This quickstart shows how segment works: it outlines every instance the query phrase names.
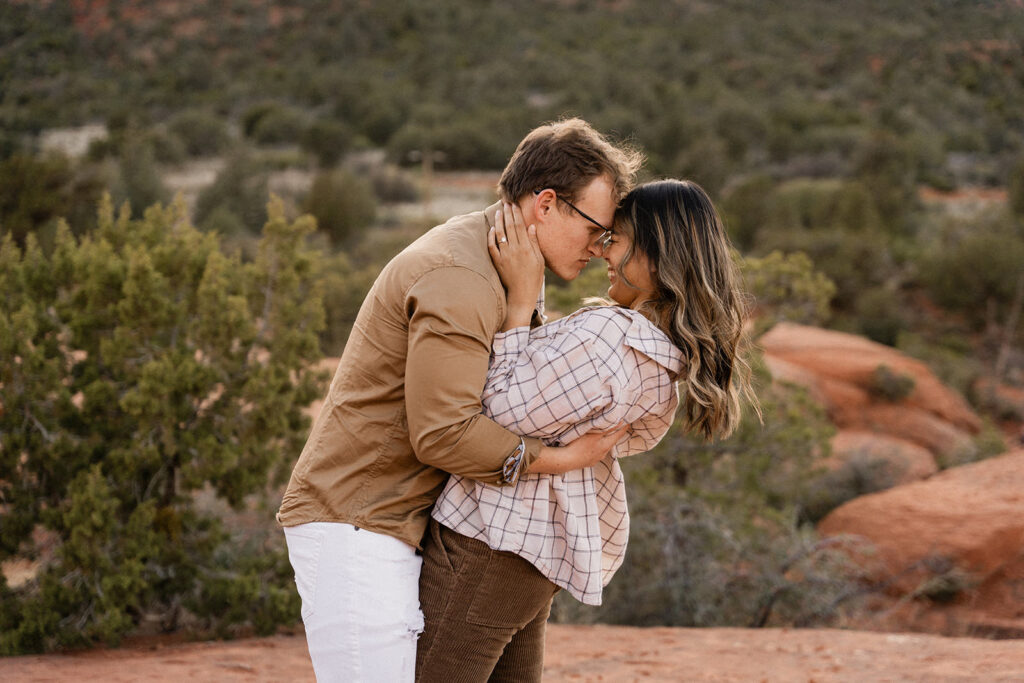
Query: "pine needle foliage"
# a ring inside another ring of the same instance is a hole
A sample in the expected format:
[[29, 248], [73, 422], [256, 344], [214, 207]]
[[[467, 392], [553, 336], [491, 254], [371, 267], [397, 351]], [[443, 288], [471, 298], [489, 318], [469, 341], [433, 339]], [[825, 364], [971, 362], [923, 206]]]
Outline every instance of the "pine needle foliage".
[[155, 619], [172, 630], [185, 614], [212, 628], [241, 623], [265, 631], [297, 615], [297, 601], [283, 554], [271, 548], [243, 550], [217, 518], [196, 505], [196, 494], [202, 490], [241, 510], [284, 473], [309, 430], [302, 408], [320, 394], [323, 380], [314, 370], [324, 315], [317, 279], [318, 255], [304, 244], [315, 223], [310, 218], [286, 221], [282, 204], [273, 198], [256, 257], [250, 262], [222, 253], [217, 235], [199, 232], [189, 223], [184, 203], [150, 207], [141, 218], [132, 218], [127, 206], [115, 213], [108, 196], [101, 204], [97, 230], [79, 238], [61, 224], [52, 252], [46, 255], [30, 233], [21, 249], [8, 234], [0, 245], [0, 558], [36, 556], [40, 537], [50, 544], [35, 579], [13, 589], [0, 577], [0, 655], [115, 642], [142, 622]]

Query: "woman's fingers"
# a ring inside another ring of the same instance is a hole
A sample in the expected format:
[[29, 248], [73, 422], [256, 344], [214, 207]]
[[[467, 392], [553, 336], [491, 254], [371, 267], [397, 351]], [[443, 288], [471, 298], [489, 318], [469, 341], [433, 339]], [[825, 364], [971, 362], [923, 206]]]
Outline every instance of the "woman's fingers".
[[505, 217], [503, 209], [499, 209], [496, 213], [495, 218], [495, 225], [494, 229], [495, 235], [495, 242], [499, 247], [508, 241]]
[[505, 235], [510, 245], [516, 245], [519, 241], [517, 232], [517, 228], [511, 208], [510, 204], [503, 202], [501, 210], [503, 218], [503, 224], [505, 227]]
[[538, 268], [543, 269], [543, 260], [534, 224], [526, 226], [521, 208], [517, 205], [503, 202], [494, 217], [494, 226], [488, 233], [488, 248], [495, 263], [518, 264], [517, 268], [527, 268], [531, 273]]
[[488, 232], [487, 240], [486, 241], [488, 250], [493, 261], [496, 261], [500, 256], [500, 252], [495, 227], [491, 227]]

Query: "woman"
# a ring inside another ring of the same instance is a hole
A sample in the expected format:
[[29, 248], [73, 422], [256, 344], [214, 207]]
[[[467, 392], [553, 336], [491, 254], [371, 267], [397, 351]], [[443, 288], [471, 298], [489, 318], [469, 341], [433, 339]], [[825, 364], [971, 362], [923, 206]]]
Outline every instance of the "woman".
[[604, 241], [612, 304], [585, 308], [561, 320], [530, 330], [527, 303], [537, 299], [544, 269], [534, 238], [512, 206], [497, 218], [490, 246], [493, 261], [508, 291], [508, 318], [496, 338], [483, 399], [485, 413], [508, 429], [556, 444], [624, 422], [631, 425], [625, 438], [596, 466], [559, 475], [526, 474], [512, 488], [492, 486], [453, 476], [436, 505], [424, 549], [419, 595], [427, 624], [418, 644], [417, 678], [424, 681], [541, 680], [545, 625], [554, 594], [562, 587], [586, 604], [600, 604], [601, 591], [623, 560], [629, 525], [623, 477], [616, 458], [650, 450], [668, 431], [678, 404], [676, 381], [682, 392], [684, 425], [708, 438], [730, 434], [739, 422], [739, 394], [750, 394], [747, 367], [738, 354], [745, 319], [738, 281], [723, 225], [705, 192], [693, 182], [668, 180], [642, 185], [628, 194], [616, 214], [614, 233]]

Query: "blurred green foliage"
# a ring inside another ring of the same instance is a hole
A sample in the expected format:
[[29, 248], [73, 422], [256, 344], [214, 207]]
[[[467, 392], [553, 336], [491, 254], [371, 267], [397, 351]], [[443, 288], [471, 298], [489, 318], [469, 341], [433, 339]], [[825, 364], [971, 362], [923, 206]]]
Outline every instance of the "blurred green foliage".
[[333, 167], [351, 147], [353, 142], [353, 134], [348, 125], [335, 119], [327, 118], [321, 118], [310, 124], [301, 134], [300, 145], [307, 151], [313, 154], [321, 167]]
[[908, 397], [913, 391], [915, 384], [913, 377], [898, 372], [883, 364], [876, 367], [872, 375], [869, 390], [871, 394], [885, 401], [898, 402]]
[[363, 232], [374, 220], [376, 213], [376, 205], [373, 187], [369, 180], [343, 169], [320, 172], [314, 179], [303, 205], [304, 210], [316, 218], [319, 231], [323, 231], [334, 245], [339, 246], [350, 244], [360, 238]]
[[[1012, 170], [1008, 182], [1008, 198], [1010, 207], [1013, 213], [1021, 224], [1024, 224], [1024, 156], [1019, 160]], [[1020, 231], [1024, 234], [1024, 228]]]
[[[464, 3], [448, 0], [415, 7], [399, 0], [342, 4], [321, 0], [298, 4], [261, 2], [209, 5], [196, 1], [176, 4], [173, 15], [153, 5], [140, 12], [127, 0], [74, 8], [61, 3], [5, 3], [0, 10], [0, 68], [6, 77], [0, 119], [10, 149], [42, 126], [74, 125], [129, 107], [157, 121], [188, 112], [176, 128], [191, 154], [213, 154], [223, 137], [208, 120], [215, 116], [237, 120], [242, 133], [269, 141], [297, 140], [307, 113], [329, 114], [371, 144], [390, 147], [397, 158], [427, 146], [445, 153], [448, 166], [499, 167], [524, 133], [538, 121], [572, 112], [635, 141], [650, 152], [652, 175], [688, 175], [716, 194], [736, 172], [769, 171], [787, 176], [857, 176], [873, 193], [884, 220], [894, 228], [916, 182], [956, 185], [974, 170], [947, 166], [950, 151], [985, 159], [992, 171], [978, 179], [999, 182], [1024, 147], [1024, 60], [1019, 36], [1024, 33], [1024, 16], [1013, 3], [927, 2], [904, 6], [876, 0], [839, 4], [784, 0], [767, 9], [755, 3], [574, 3], [568, 6], [537, 0], [512, 5]], [[264, 107], [263, 132], [252, 114]]]
[[17, 154], [0, 162], [0, 236], [10, 234], [18, 245], [24, 245], [29, 235], [40, 231], [38, 238], [48, 244], [52, 243], [58, 218], [65, 218], [74, 222], [79, 231], [87, 231], [95, 222], [95, 207], [103, 191], [106, 180], [96, 166], [76, 166], [64, 156], [52, 154], [40, 157]]
[[785, 321], [808, 325], [821, 325], [829, 318], [829, 304], [837, 289], [828, 277], [814, 269], [814, 265], [804, 253], [798, 252], [790, 254], [775, 251], [762, 258], [751, 257], [741, 261], [745, 288], [755, 303], [755, 335], [763, 332], [780, 322]]
[[202, 190], [198, 197], [195, 212], [195, 224], [206, 230], [217, 228], [227, 235], [232, 235], [239, 225], [254, 235], [266, 221], [265, 207], [268, 194], [268, 172], [264, 165], [250, 153], [240, 151], [228, 157], [224, 166], [217, 175], [213, 183]]
[[52, 554], [36, 578], [13, 590], [0, 575], [0, 655], [117, 641], [140, 622], [155, 615], [168, 629], [177, 627], [183, 608], [223, 630], [245, 623], [265, 633], [297, 615], [297, 602], [282, 547], [242, 550], [223, 529], [218, 518], [196, 508], [196, 493], [207, 491], [239, 510], [289, 471], [280, 453], [298, 453], [310, 424], [302, 409], [321, 393], [323, 379], [311, 367], [319, 358], [317, 336], [324, 324], [316, 254], [303, 244], [313, 226], [310, 218], [288, 223], [279, 202], [272, 204], [256, 257], [250, 264], [222, 254], [216, 237], [191, 228], [183, 205], [148, 208], [143, 219], [132, 219], [126, 209], [116, 216], [108, 198], [101, 208], [96, 231], [79, 239], [63, 224], [48, 256], [31, 234], [21, 250], [9, 234], [0, 244], [0, 400], [0, 500], [0, 560], [36, 552], [33, 534], [41, 530], [52, 538]]
[[976, 329], [997, 328], [1006, 322], [1009, 315], [1018, 281], [1024, 271], [1024, 236], [1014, 223], [1002, 214], [977, 217], [968, 225], [953, 225], [925, 248], [919, 263], [921, 280], [934, 300], [942, 306], [961, 313]]
[[187, 155], [193, 157], [203, 157], [216, 156], [226, 150], [230, 143], [230, 138], [225, 124], [222, 118], [206, 110], [194, 109], [186, 109], [171, 118], [168, 125], [169, 129], [181, 142]]

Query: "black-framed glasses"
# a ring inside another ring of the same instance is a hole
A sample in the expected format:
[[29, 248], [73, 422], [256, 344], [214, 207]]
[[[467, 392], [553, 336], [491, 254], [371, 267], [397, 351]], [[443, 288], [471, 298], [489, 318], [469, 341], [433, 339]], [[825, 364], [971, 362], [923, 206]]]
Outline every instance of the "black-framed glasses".
[[[591, 223], [602, 231], [598, 237], [593, 243], [600, 244], [603, 249], [607, 247], [613, 234], [613, 231], [585, 213], [562, 196], [556, 193], [556, 198], [563, 202], [586, 220]], [[539, 195], [542, 190], [534, 190], [534, 195]]]

